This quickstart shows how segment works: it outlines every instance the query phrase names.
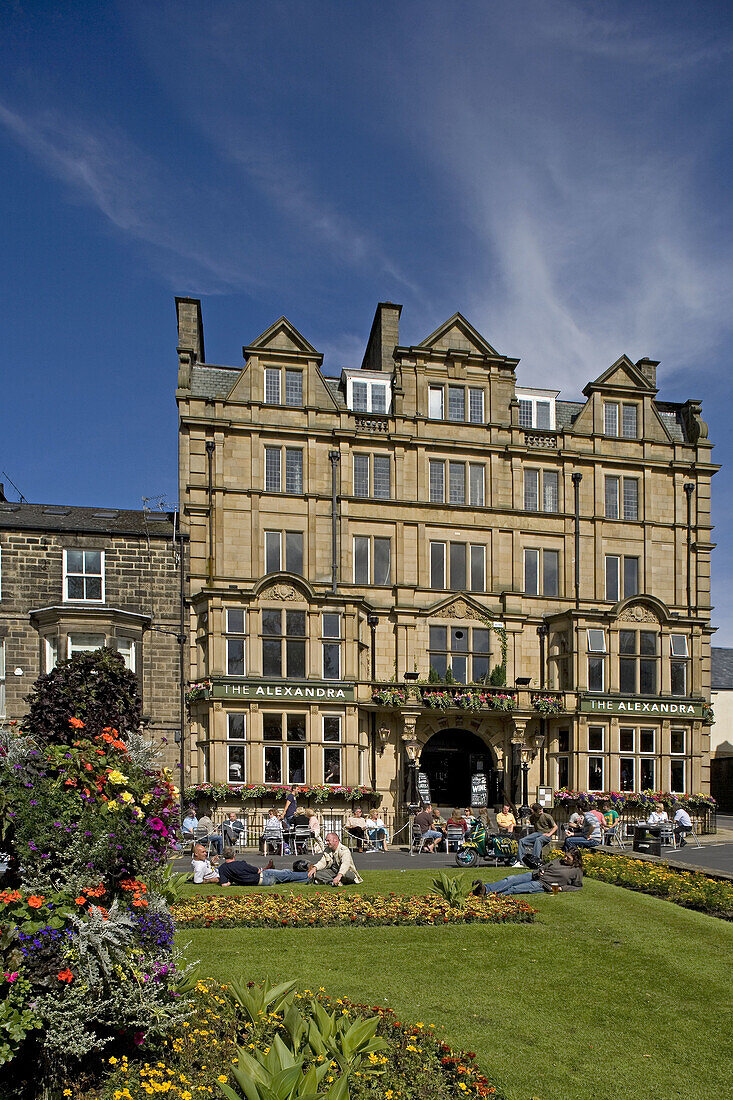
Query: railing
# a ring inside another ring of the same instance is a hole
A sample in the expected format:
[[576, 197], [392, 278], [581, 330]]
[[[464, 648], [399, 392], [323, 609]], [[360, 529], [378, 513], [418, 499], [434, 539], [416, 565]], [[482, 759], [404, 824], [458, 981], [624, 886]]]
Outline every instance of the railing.
[[[316, 809], [320, 827], [320, 837], [323, 838], [329, 832], [335, 832], [340, 839], [351, 847], [356, 847], [356, 839], [347, 832], [346, 822], [353, 814], [352, 807], [319, 805]], [[259, 849], [268, 815], [268, 808], [247, 808], [240, 814], [237, 810], [239, 820], [244, 822], [245, 829], [241, 843], [245, 848]], [[396, 845], [409, 844], [408, 831], [401, 828], [406, 820], [404, 814], [392, 812], [379, 813], [388, 833], [389, 843], [394, 836]], [[229, 819], [226, 811], [214, 811], [210, 815], [218, 832]], [[289, 845], [293, 852], [293, 843], [291, 837]], [[287, 842], [288, 835], [286, 830], [285, 837]], [[368, 846], [368, 835], [366, 841]]]
[[524, 429], [524, 439], [526, 446], [541, 449], [557, 449], [558, 443], [556, 434], [538, 430]]
[[366, 416], [360, 415], [356, 415], [354, 419], [354, 424], [357, 431], [363, 431], [373, 433], [388, 433], [389, 429], [389, 418], [372, 415]]
[[514, 688], [471, 685], [421, 684], [417, 685], [402, 685], [391, 683], [376, 684], [372, 685], [372, 702], [382, 707], [395, 708], [412, 705], [436, 709], [488, 710], [509, 711], [516, 709], [519, 693]]

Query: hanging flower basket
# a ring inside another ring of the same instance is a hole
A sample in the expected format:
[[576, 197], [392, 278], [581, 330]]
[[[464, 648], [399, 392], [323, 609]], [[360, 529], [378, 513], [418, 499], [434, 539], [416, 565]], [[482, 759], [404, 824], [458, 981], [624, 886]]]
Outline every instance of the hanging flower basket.
[[532, 698], [532, 705], [540, 714], [547, 715], [557, 714], [561, 712], [563, 708], [562, 701], [555, 696], [547, 695], [534, 695]]
[[186, 703], [189, 705], [199, 700], [208, 698], [211, 685], [210, 680], [205, 680], [191, 686], [184, 696]]

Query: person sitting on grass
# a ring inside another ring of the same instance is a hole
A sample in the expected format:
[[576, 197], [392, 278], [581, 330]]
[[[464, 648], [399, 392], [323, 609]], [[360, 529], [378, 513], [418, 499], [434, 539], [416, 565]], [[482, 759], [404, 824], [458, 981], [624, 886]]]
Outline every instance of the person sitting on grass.
[[341, 843], [336, 833], [331, 832], [326, 835], [325, 840], [326, 847], [319, 861], [308, 868], [307, 876], [315, 883], [335, 886], [356, 884], [362, 881], [355, 867], [351, 851]]
[[571, 891], [581, 889], [583, 877], [581, 853], [577, 850], [565, 853], [562, 857], [542, 866], [536, 870], [508, 877], [493, 883], [483, 883], [477, 879], [473, 884], [473, 893], [480, 896], [497, 893], [507, 895], [544, 892], [552, 894], [554, 886], [559, 891]]
[[224, 863], [218, 867], [218, 881], [221, 886], [238, 885], [254, 885], [269, 886], [287, 882], [308, 882], [308, 872], [274, 869], [271, 860], [267, 867], [260, 868], [253, 866], [243, 860], [237, 860], [235, 849], [228, 846], [223, 851]]
[[195, 844], [193, 851], [193, 857], [192, 861], [193, 871], [193, 883], [198, 884], [206, 882], [219, 882], [219, 877], [217, 871], [212, 866], [207, 857], [206, 848], [200, 844]]
[[567, 836], [563, 845], [565, 852], [569, 852], [576, 848], [580, 847], [597, 848], [602, 842], [602, 833], [600, 824], [596, 815], [590, 811], [588, 804], [580, 802], [579, 810], [583, 815], [582, 835]]
[[518, 845], [517, 859], [512, 866], [531, 866], [536, 868], [540, 865], [542, 857], [542, 849], [558, 831], [558, 827], [554, 819], [549, 813], [545, 812], [539, 804], [535, 803], [531, 807], [530, 823], [534, 831], [519, 840]]
[[444, 836], [442, 830], [436, 828], [434, 816], [432, 810], [432, 806], [429, 802], [420, 813], [415, 815], [414, 821], [420, 830], [423, 850], [433, 853], [435, 850], [436, 843], [442, 843]]

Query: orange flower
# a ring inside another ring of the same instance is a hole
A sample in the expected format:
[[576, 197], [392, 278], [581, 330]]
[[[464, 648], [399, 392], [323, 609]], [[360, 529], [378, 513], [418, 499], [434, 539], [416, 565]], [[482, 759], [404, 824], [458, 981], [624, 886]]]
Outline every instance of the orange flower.
[[45, 900], [45, 896], [37, 896], [33, 895], [28, 898], [28, 905], [33, 908], [39, 908], [43, 905]]
[[74, 716], [69, 719], [69, 724], [72, 728], [76, 729], [80, 729], [84, 728], [84, 722]]
[[70, 983], [73, 981], [74, 976], [70, 969], [66, 968], [58, 973], [57, 976], [58, 980], [63, 982]]
[[0, 899], [5, 903], [9, 903], [21, 900], [21, 893], [17, 890], [9, 890], [5, 889], [0, 895]]
[[87, 902], [85, 898], [80, 896], [75, 899], [75, 903], [78, 905], [83, 905]]

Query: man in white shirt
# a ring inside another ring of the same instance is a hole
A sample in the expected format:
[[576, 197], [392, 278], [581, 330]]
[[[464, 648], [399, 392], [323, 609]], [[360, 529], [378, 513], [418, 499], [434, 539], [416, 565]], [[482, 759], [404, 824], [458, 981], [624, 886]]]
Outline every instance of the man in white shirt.
[[319, 861], [308, 868], [308, 877], [314, 882], [334, 886], [355, 884], [362, 881], [355, 867], [351, 851], [341, 843], [337, 834], [328, 832], [325, 839], [326, 847]]
[[198, 844], [194, 846], [192, 863], [193, 869], [193, 880], [195, 884], [200, 884], [206, 882], [219, 882], [219, 877], [217, 872], [213, 869], [211, 864], [206, 855], [206, 850], [204, 846]]
[[685, 838], [687, 833], [691, 831], [693, 827], [691, 819], [688, 813], [683, 807], [679, 807], [674, 814], [674, 834], [680, 848], [686, 846], [687, 842]]

